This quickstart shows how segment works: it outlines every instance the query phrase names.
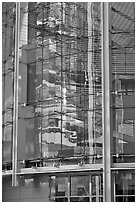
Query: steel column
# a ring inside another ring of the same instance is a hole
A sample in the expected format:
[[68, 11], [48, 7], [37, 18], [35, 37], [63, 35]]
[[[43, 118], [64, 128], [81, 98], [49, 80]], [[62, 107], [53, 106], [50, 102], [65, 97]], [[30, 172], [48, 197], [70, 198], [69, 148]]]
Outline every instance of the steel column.
[[90, 202], [92, 202], [92, 179], [91, 178], [92, 174], [90, 172], [89, 177], [89, 192]]
[[111, 154], [111, 126], [110, 99], [111, 101], [110, 94], [111, 85], [110, 80], [111, 71], [110, 62], [110, 49], [109, 45], [110, 40], [109, 35], [109, 17], [110, 19], [109, 12], [109, 3], [107, 2], [102, 2], [101, 5], [101, 20], [102, 26], [101, 24], [102, 50], [102, 126], [103, 132], [102, 130], [103, 138], [103, 190], [103, 201], [106, 202], [111, 202]]
[[68, 202], [70, 202], [71, 190], [71, 177], [72, 176], [68, 175]]
[[19, 84], [18, 80], [19, 72], [19, 41], [20, 23], [20, 4], [18, 1], [16, 4], [16, 25], [15, 30], [16, 28], [15, 35], [15, 58], [14, 75], [14, 99], [13, 120], [13, 141], [12, 158], [12, 167], [13, 171], [12, 178], [12, 186], [16, 186], [17, 184], [17, 174], [17, 146], [18, 128], [18, 88]]
[[[89, 102], [88, 119], [88, 130], [89, 146], [89, 153], [90, 155], [94, 155], [93, 138], [93, 130], [94, 114], [93, 110], [94, 106], [93, 107], [94, 102], [93, 89], [93, 76], [92, 71], [93, 73], [92, 59], [93, 61], [92, 44], [92, 27], [94, 22], [93, 22], [91, 17], [92, 15], [91, 11], [93, 2], [88, 2], [87, 5], [87, 13], [88, 29], [88, 72], [89, 88]], [[93, 162], [93, 158], [90, 158], [90, 162]]]

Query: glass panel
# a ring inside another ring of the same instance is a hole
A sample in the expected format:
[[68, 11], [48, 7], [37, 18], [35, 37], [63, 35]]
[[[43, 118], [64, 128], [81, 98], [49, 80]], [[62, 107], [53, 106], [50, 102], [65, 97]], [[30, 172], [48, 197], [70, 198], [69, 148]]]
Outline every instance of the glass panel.
[[40, 189], [41, 187], [41, 190], [45, 188], [45, 191], [49, 186], [49, 179], [48, 175], [44, 174], [42, 176], [42, 174], [40, 175], [36, 174], [32, 175], [27, 174], [25, 175], [18, 176], [18, 186], [28, 188], [38, 188]]
[[70, 195], [73, 196], [78, 196], [83, 197], [84, 195], [84, 197], [89, 195], [89, 176], [83, 175], [79, 175], [81, 176], [71, 176], [71, 190]]
[[[135, 25], [134, 21], [135, 17], [134, 7], [134, 3], [123, 3], [111, 3], [112, 29], [111, 35], [112, 41], [112, 84], [113, 90], [112, 94], [113, 116], [113, 150], [114, 162], [135, 162]], [[126, 13], [126, 8], [130, 8], [131, 13], [130, 15], [133, 20], [127, 19], [128, 13]], [[124, 18], [122, 15], [123, 11], [125, 16]], [[127, 26], [122, 27], [122, 24]], [[128, 32], [130, 35], [125, 34]], [[121, 19], [120, 21], [117, 19]]]
[[6, 176], [8, 177], [2, 177], [2, 189], [6, 189], [11, 188], [12, 184], [12, 177], [10, 176]]
[[[28, 94], [31, 98], [29, 104], [33, 106], [33, 102], [35, 105], [35, 114], [37, 117], [38, 130], [35, 131], [38, 139], [38, 156], [42, 157], [47, 165], [53, 165], [55, 159], [60, 158], [62, 164], [89, 163], [101, 162], [102, 158], [102, 136], [101, 95], [101, 75], [100, 34], [100, 4], [96, 3], [89, 8], [87, 3], [40, 3], [35, 5], [29, 4], [28, 5], [31, 9], [31, 5], [36, 8], [38, 12], [37, 19], [35, 17], [34, 19], [37, 25], [37, 29], [34, 36], [29, 30], [31, 43], [29, 52], [30, 54], [29, 62], [30, 75], [29, 79], [30, 89], [28, 90]], [[88, 19], [90, 15], [88, 13], [91, 9], [93, 10], [92, 15], [95, 17], [93, 21], [93, 26], [88, 26], [92, 19]], [[30, 24], [35, 15], [30, 8], [29, 13]], [[93, 61], [90, 60], [92, 54], [91, 49], [91, 45], [96, 51], [92, 57]], [[36, 62], [31, 70], [32, 63], [36, 57]], [[36, 39], [36, 44], [32, 41], [32, 37]], [[31, 82], [31, 78], [35, 79], [36, 83]], [[89, 33], [93, 35], [93, 39], [90, 38]], [[91, 64], [94, 64], [92, 71]]]
[[71, 197], [70, 200], [70, 202], [89, 202], [90, 201], [89, 197]]
[[2, 156], [3, 169], [8, 170], [10, 170], [12, 167], [11, 163], [12, 159], [12, 144], [13, 124], [13, 85], [14, 79], [13, 81], [14, 72], [13, 74], [14, 66], [14, 54], [15, 38], [14, 33], [15, 35], [15, 6], [16, 6], [14, 2], [9, 2], [7, 3], [3, 2], [2, 5], [2, 100], [2, 111], [3, 116], [2, 127]]
[[31, 176], [26, 175], [28, 176], [24, 176], [24, 183], [25, 187], [32, 187], [34, 184], [34, 177], [30, 175]]
[[[59, 162], [63, 164], [94, 163], [102, 163], [102, 119], [101, 90], [101, 40], [100, 29], [101, 25], [100, 16], [100, 3], [70, 2], [28, 2], [20, 2], [20, 29], [19, 44], [20, 48], [19, 53], [20, 59], [19, 76], [19, 123], [18, 150], [18, 159], [22, 163], [20, 167], [31, 167], [33, 162], [32, 159], [41, 158], [41, 165], [49, 166]], [[14, 51], [15, 4], [5, 3], [3, 6], [10, 8], [9, 15], [6, 16], [3, 9], [3, 32], [3, 40], [6, 44], [3, 43], [4, 50], [3, 55], [3, 74], [7, 73], [8, 67], [13, 71]], [[4, 94], [4, 104], [9, 96], [13, 95], [13, 72], [8, 79], [4, 78], [3, 84]], [[12, 128], [8, 128], [2, 132], [11, 140]], [[10, 97], [10, 103], [11, 107], [13, 103], [13, 97]], [[5, 122], [5, 116], [3, 116], [3, 125]], [[11, 144], [6, 144], [11, 150]], [[5, 39], [11, 39], [8, 41]], [[8, 49], [5, 49], [6, 45]]]
[[[67, 201], [67, 200], [69, 196], [68, 190], [69, 192], [69, 187], [70, 185], [70, 201], [73, 202], [88, 202], [90, 201], [89, 194], [90, 194], [89, 189], [89, 174], [85, 173], [87, 174], [83, 175], [85, 174], [81, 175], [82, 174], [76, 175], [70, 175], [70, 184], [69, 186], [68, 184], [69, 180], [69, 176], [51, 176], [50, 179], [50, 201], [59, 201], [64, 202], [62, 201]], [[102, 202], [103, 200], [103, 186], [102, 175], [91, 175], [91, 199], [94, 201], [98, 202]]]
[[55, 202], [68, 202], [68, 198], [55, 198]]
[[116, 198], [116, 202], [135, 202], [135, 196], [117, 196]]
[[68, 177], [66, 176], [67, 177], [63, 176], [65, 177], [61, 176], [51, 176], [50, 179], [50, 197], [51, 201], [60, 201], [62, 202], [67, 201], [68, 197], [67, 199], [68, 195]]
[[103, 195], [103, 179], [102, 175], [92, 175], [91, 178], [92, 191], [91, 192], [92, 196], [96, 196], [96, 199], [99, 199], [100, 195]]
[[103, 202], [103, 197], [93, 197], [91, 198], [92, 202]]
[[120, 201], [121, 200], [122, 202], [126, 202], [130, 201], [129, 202], [135, 199], [134, 197], [135, 193], [135, 173], [132, 171], [128, 171], [130, 172], [126, 171], [125, 172], [119, 171], [121, 172], [116, 172], [115, 175], [115, 189], [116, 189], [115, 191], [116, 201]]

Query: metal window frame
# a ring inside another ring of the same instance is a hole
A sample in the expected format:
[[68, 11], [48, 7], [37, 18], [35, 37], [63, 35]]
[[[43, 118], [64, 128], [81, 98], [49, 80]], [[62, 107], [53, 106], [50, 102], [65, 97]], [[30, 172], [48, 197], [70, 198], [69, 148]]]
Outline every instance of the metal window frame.
[[[62, 198], [67, 197], [68, 201], [66, 202], [72, 202], [70, 201], [71, 199], [71, 198], [75, 197], [79, 198], [84, 197], [82, 198], [87, 197], [89, 198], [89, 202], [92, 202], [92, 198], [95, 197], [96, 197], [98, 196], [96, 195], [92, 196], [92, 186], [91, 177], [94, 176], [100, 176], [104, 173], [101, 171], [93, 171], [92, 173], [92, 169], [88, 174], [88, 171], [84, 172], [82, 171], [76, 174], [75, 172], [65, 173], [67, 174], [63, 173], [57, 173], [49, 175], [49, 184], [50, 192], [49, 199], [51, 199], [51, 176], [67, 177], [68, 179], [68, 183], [67, 188], [68, 192], [68, 196], [55, 196], [55, 198]], [[80, 176], [84, 175], [89, 177], [89, 194], [86, 196], [71, 196], [71, 177], [76, 177], [82, 175]], [[99, 194], [98, 198], [103, 198], [103, 197], [102, 193], [100, 196]]]
[[111, 98], [110, 94], [111, 86], [112, 75], [111, 70], [112, 69], [111, 62], [110, 41], [110, 13], [109, 2], [101, 2], [101, 37], [102, 43], [101, 41], [102, 50], [102, 54], [101, 58], [102, 62], [101, 67], [102, 65], [102, 115], [103, 143], [103, 190], [104, 188], [103, 195], [103, 201], [106, 202], [111, 202], [112, 200], [111, 183], [111, 155], [112, 147], [111, 149], [112, 144], [112, 140], [111, 135], [112, 137], [111, 118], [111, 109], [110, 111], [111, 103]]
[[17, 186], [17, 171], [18, 167], [17, 160], [18, 154], [17, 150], [17, 146], [18, 128], [18, 97], [19, 77], [19, 42], [20, 24], [20, 2], [16, 2], [16, 22], [15, 41], [15, 63], [14, 80], [14, 104], [13, 127], [13, 140], [12, 157], [12, 167], [13, 171], [12, 176], [12, 186]]

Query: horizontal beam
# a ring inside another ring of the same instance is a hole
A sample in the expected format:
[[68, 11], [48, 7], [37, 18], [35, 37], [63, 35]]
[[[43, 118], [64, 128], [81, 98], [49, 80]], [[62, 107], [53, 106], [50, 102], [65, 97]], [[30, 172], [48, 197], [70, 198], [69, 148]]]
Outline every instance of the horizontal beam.
[[[73, 165], [68, 165], [56, 167], [45, 167], [27, 168], [23, 168], [20, 173], [17, 173], [17, 175], [33, 174], [48, 173], [46, 174], [53, 173], [63, 173], [74, 172], [78, 172], [83, 171], [81, 172], [92, 171], [102, 171], [103, 169], [103, 165], [101, 164], [83, 164], [83, 166]], [[135, 163], [113, 163], [111, 169], [110, 169], [111, 171], [116, 170], [126, 170], [135, 169]], [[12, 175], [13, 171], [11, 170], [6, 170], [2, 172], [2, 176], [7, 176]]]
[[[27, 168], [23, 168], [19, 171], [21, 172], [16, 174], [18, 175], [25, 174], [36, 174], [43, 173], [47, 174], [52, 173], [63, 173], [74, 172], [78, 172], [83, 171], [81, 172], [88, 171], [102, 171], [103, 169], [103, 165], [101, 164], [85, 164], [81, 165], [64, 165], [66, 166], [60, 165], [56, 167], [52, 166], [48, 167], [41, 167]], [[12, 174], [12, 170], [8, 170], [10, 171], [3, 171], [2, 176], [8, 175]]]
[[135, 163], [113, 163], [111, 169], [112, 170], [120, 170], [125, 169], [123, 170], [130, 169], [135, 169]]

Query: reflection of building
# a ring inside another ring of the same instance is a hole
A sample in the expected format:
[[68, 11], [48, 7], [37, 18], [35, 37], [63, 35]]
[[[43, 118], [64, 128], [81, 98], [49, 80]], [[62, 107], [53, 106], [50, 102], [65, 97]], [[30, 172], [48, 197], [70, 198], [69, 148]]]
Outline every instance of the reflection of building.
[[[63, 2], [59, 3], [51, 2], [26, 3], [3, 3], [3, 109], [3, 132], [2, 136], [3, 158], [3, 201], [54, 201], [58, 202], [65, 201], [81, 202], [124, 201], [135, 201], [135, 196], [135, 106], [135, 73], [134, 50], [135, 42], [134, 35], [135, 31], [134, 24], [134, 3], [119, 3]], [[16, 78], [19, 84], [18, 93], [18, 99], [15, 104], [16, 95], [14, 89]], [[19, 47], [17, 47], [15, 35], [19, 31]], [[15, 110], [18, 110], [17, 120], [15, 123]], [[19, 76], [13, 76], [19, 67]], [[19, 53], [18, 66], [16, 61], [17, 53]], [[16, 19], [21, 24], [17, 29]], [[15, 132], [16, 123], [18, 132]]]

